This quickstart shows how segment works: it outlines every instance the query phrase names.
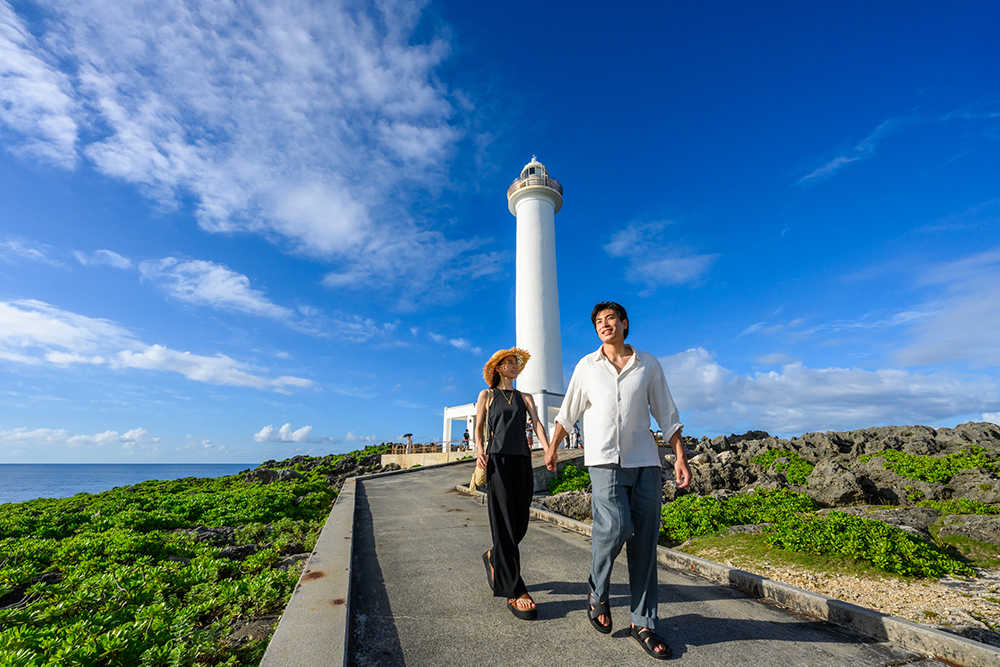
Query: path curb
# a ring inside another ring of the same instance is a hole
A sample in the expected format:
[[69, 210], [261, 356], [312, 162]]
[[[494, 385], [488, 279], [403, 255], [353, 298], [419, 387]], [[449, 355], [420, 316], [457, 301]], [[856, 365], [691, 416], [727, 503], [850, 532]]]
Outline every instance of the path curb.
[[463, 460], [349, 478], [345, 480], [311, 554], [260, 663], [260, 667], [311, 667], [317, 665], [346, 665], [350, 616], [350, 588], [356, 491], [357, 481], [396, 475], [471, 462]]
[[[910, 650], [962, 667], [997, 667], [1000, 663], [1000, 649], [826, 596], [779, 582], [748, 572], [696, 557], [659, 545], [656, 558], [660, 564], [671, 569], [687, 572], [720, 584], [735, 588], [760, 599], [769, 601], [803, 614], [847, 628], [880, 641], [888, 641]], [[590, 537], [592, 525], [532, 506], [530, 512], [532, 517], [555, 524], [565, 529]], [[467, 485], [458, 485], [455, 490], [473, 496], [480, 504], [485, 504], [486, 493], [476, 490], [471, 492]]]

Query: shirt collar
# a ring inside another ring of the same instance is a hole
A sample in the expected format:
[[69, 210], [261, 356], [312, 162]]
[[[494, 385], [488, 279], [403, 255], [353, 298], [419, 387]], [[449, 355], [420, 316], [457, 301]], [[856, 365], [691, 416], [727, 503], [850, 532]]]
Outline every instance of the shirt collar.
[[[603, 353], [603, 345], [596, 350], [593, 356], [593, 360], [596, 362], [602, 361], [600, 360], [603, 358], [607, 359]], [[632, 352], [634, 359], [635, 363], [641, 362], [641, 358], [639, 356], [637, 350], [633, 346], [626, 344], [626, 345]]]

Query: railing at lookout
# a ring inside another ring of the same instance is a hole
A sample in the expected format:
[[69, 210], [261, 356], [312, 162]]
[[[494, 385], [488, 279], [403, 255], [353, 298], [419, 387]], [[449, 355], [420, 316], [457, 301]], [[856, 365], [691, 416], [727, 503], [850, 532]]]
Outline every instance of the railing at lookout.
[[459, 451], [474, 451], [474, 444], [470, 441], [456, 440], [446, 442], [439, 442], [417, 443], [410, 445], [403, 443], [393, 443], [388, 454], [395, 455], [412, 454], [435, 453], [444, 453], [444, 444], [448, 444], [450, 451], [454, 452]]
[[524, 187], [535, 186], [545, 186], [556, 190], [561, 196], [563, 193], [563, 187], [556, 179], [543, 175], [534, 174], [524, 177], [520, 177], [514, 180], [508, 188], [507, 195], [509, 197], [517, 190]]

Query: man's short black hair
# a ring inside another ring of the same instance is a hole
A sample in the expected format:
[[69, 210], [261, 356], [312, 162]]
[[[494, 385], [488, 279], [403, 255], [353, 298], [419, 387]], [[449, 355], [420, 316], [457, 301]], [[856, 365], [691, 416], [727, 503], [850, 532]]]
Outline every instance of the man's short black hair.
[[629, 326], [627, 322], [628, 318], [625, 308], [616, 302], [607, 301], [601, 302], [594, 306], [591, 318], [596, 330], [596, 319], [601, 312], [608, 310], [614, 311], [617, 317], [625, 323], [624, 334], [624, 338], [627, 338], [629, 333]]

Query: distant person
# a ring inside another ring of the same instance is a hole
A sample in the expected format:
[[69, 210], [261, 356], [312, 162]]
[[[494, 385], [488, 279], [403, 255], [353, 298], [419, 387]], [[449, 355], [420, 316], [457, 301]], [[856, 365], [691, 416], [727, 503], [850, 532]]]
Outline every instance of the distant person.
[[526, 437], [528, 445], [529, 450], [534, 449], [533, 435], [532, 430], [532, 420], [528, 419], [526, 423]]
[[485, 426], [475, 430], [477, 466], [487, 471], [487, 500], [493, 546], [482, 555], [493, 597], [506, 598], [508, 608], [518, 619], [531, 620], [537, 617], [536, 605], [528, 593], [521, 575], [519, 545], [527, 531], [533, 488], [533, 478], [530, 447], [526, 435], [526, 422], [530, 417], [542, 447], [548, 446], [547, 436], [538, 418], [532, 396], [515, 390], [512, 384], [530, 358], [529, 353], [518, 348], [497, 351], [484, 366], [483, 376], [490, 389], [480, 392], [476, 408], [476, 423]]
[[567, 444], [567, 448], [572, 446], [578, 449], [582, 447], [582, 440], [580, 428], [578, 423], [575, 423], [573, 429], [572, 444], [568, 439]]
[[579, 361], [572, 375], [545, 457], [548, 469], [556, 471], [558, 445], [585, 411], [585, 458], [592, 484], [592, 567], [589, 579], [588, 616], [593, 627], [604, 635], [613, 631], [608, 596], [613, 562], [626, 543], [631, 599], [631, 636], [655, 659], [666, 659], [672, 654], [666, 642], [655, 633], [657, 622], [657, 570], [656, 551], [659, 531], [662, 488], [659, 453], [649, 428], [651, 411], [676, 454], [674, 469], [678, 488], [685, 488], [691, 479], [681, 439], [682, 426], [662, 369], [656, 357], [624, 343], [630, 328], [625, 308], [614, 302], [601, 302], [592, 309], [592, 321], [602, 346]]
[[469, 450], [470, 436], [468, 429], [466, 429], [463, 436], [462, 443], [462, 450]]

